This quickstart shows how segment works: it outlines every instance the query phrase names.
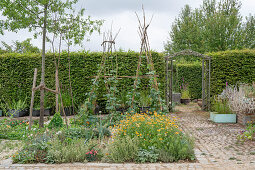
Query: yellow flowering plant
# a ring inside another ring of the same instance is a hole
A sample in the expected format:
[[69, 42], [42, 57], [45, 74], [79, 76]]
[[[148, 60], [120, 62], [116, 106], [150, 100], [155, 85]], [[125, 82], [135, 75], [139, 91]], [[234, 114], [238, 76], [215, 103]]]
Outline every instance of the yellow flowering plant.
[[182, 159], [190, 159], [190, 160], [194, 159], [193, 147], [193, 143], [189, 136], [183, 133], [176, 122], [176, 118], [165, 115], [161, 115], [156, 112], [152, 115], [144, 114], [137, 114], [127, 115], [125, 119], [121, 120], [119, 124], [113, 127], [113, 143], [116, 139], [128, 137], [133, 138], [138, 138], [138, 144], [140, 149], [145, 149], [149, 150], [149, 148], [153, 146], [158, 150], [159, 154], [159, 159], [164, 162], [169, 162], [176, 161]]

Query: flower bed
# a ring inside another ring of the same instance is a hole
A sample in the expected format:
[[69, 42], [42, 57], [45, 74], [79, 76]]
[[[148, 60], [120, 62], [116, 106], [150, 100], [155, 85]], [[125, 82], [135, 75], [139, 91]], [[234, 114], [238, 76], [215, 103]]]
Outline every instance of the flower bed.
[[50, 123], [40, 130], [38, 124], [32, 125], [32, 130], [28, 130], [28, 121], [2, 121], [0, 128], [2, 134], [1, 138], [10, 139], [16, 139], [21, 140], [24, 145], [19, 151], [12, 156], [14, 163], [60, 163], [83, 162], [110, 162], [114, 163], [123, 162], [135, 162], [139, 163], [152, 162], [175, 162], [181, 160], [191, 161], [195, 159], [193, 148], [193, 142], [187, 134], [183, 133], [176, 122], [176, 119], [165, 115], [159, 115], [157, 112], [145, 114], [130, 114], [122, 115], [123, 119], [117, 122], [114, 126], [109, 128], [111, 132], [107, 129], [107, 121], [92, 122], [88, 125], [72, 124], [67, 129], [59, 113], [55, 114]]
[[172, 162], [180, 160], [194, 160], [193, 143], [191, 139], [185, 134], [182, 131], [178, 126], [175, 119], [171, 119], [169, 116], [156, 114], [158, 113], [156, 112], [151, 116], [144, 114], [139, 114], [129, 115], [116, 126], [112, 129], [114, 130], [112, 141], [110, 145], [108, 150], [109, 154], [108, 158], [114, 162], [129, 162], [134, 161], [143, 163], [144, 162]]

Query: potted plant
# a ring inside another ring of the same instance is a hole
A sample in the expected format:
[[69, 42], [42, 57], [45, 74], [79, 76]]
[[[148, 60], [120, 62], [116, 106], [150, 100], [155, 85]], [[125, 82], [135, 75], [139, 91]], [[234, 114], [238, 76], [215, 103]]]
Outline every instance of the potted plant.
[[11, 116], [15, 118], [19, 117], [28, 116], [28, 110], [25, 108], [27, 108], [26, 99], [25, 97], [25, 100], [18, 99], [20, 100], [17, 101], [13, 100], [12, 102], [8, 103], [6, 103], [7, 109], [7, 116]]
[[184, 82], [184, 78], [182, 79], [183, 81], [180, 87], [181, 93], [181, 102], [182, 104], [186, 104], [190, 103], [190, 95], [189, 91], [188, 84], [185, 84]]
[[150, 111], [151, 99], [147, 93], [143, 92], [140, 94], [140, 98], [139, 107], [140, 113], [149, 113]]
[[214, 100], [212, 108], [213, 112], [210, 112], [210, 120], [211, 120], [216, 123], [236, 123], [236, 114], [233, 114], [228, 104], [228, 101], [226, 100]]
[[38, 104], [36, 103], [33, 108], [32, 115], [33, 116], [37, 117], [40, 116], [40, 104]]
[[[40, 115], [40, 105], [35, 105], [35, 107], [34, 107], [32, 112], [32, 116], [37, 117], [41, 116]], [[46, 107], [44, 111], [44, 116], [48, 116], [51, 115], [51, 110], [52, 110], [49, 106], [48, 108]]]
[[[45, 102], [44, 116], [50, 116], [52, 109], [49, 105], [48, 97], [45, 97], [44, 104]], [[40, 104], [36, 103], [35, 103], [33, 108], [32, 115], [32, 116], [37, 117], [41, 116], [40, 115]]]
[[184, 88], [181, 92], [181, 103], [184, 104], [189, 104], [190, 102], [190, 95], [189, 90], [187, 87], [185, 90]]
[[173, 92], [172, 97], [173, 103], [180, 104], [181, 102], [181, 93]]

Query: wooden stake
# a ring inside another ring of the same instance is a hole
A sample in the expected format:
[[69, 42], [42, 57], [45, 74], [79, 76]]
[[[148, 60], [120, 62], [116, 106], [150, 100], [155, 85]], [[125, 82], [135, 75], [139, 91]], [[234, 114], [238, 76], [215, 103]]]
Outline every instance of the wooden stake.
[[68, 128], [68, 124], [66, 116], [64, 109], [62, 98], [61, 92], [59, 87], [58, 93], [59, 92], [61, 103], [61, 105], [64, 116], [67, 128]]
[[31, 130], [32, 122], [32, 115], [34, 100], [35, 90], [36, 82], [37, 72], [37, 68], [35, 68], [33, 81], [32, 90], [31, 102], [30, 107], [29, 123], [29, 130]]

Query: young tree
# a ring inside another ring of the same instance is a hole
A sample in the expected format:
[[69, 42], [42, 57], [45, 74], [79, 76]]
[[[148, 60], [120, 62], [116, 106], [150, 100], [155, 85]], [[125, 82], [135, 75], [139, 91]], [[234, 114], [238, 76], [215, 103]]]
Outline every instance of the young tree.
[[35, 31], [35, 37], [42, 34], [42, 68], [41, 72], [40, 95], [40, 117], [39, 126], [42, 127], [44, 126], [44, 118], [43, 120], [44, 112], [44, 106], [45, 84], [45, 52], [46, 36], [47, 30], [50, 34], [51, 30], [50, 28], [54, 23], [52, 19], [52, 14], [57, 12], [61, 15], [65, 14], [65, 10], [73, 9], [73, 5], [77, 3], [78, 0], [70, 0], [66, 1], [58, 0], [1, 0], [0, 5], [0, 10], [4, 16], [8, 19], [4, 20], [0, 20], [1, 27], [7, 30], [16, 32], [21, 29], [28, 29], [31, 33], [31, 31]]
[[[100, 28], [104, 21], [100, 20], [91, 20], [90, 16], [86, 18], [84, 18], [84, 13], [85, 9], [81, 9], [77, 14], [75, 10], [70, 11], [66, 14], [62, 15], [56, 12], [54, 16], [53, 15], [54, 21], [54, 25], [50, 28], [53, 33], [53, 37], [52, 40], [48, 39], [50, 42], [51, 40], [52, 47], [53, 53], [55, 53], [54, 42], [56, 38], [59, 38], [59, 50], [58, 48], [59, 53], [57, 58], [56, 59], [56, 89], [59, 89], [58, 78], [58, 70], [60, 58], [60, 53], [62, 52], [61, 45], [63, 39], [66, 43], [68, 47], [68, 55], [69, 73], [69, 77], [70, 93], [72, 100], [72, 105], [74, 109], [73, 93], [72, 92], [71, 78], [70, 51], [70, 46], [74, 45], [78, 45], [82, 46], [83, 41], [87, 35], [91, 35], [94, 31], [100, 32]], [[56, 96], [56, 110], [58, 110], [58, 93]]]

